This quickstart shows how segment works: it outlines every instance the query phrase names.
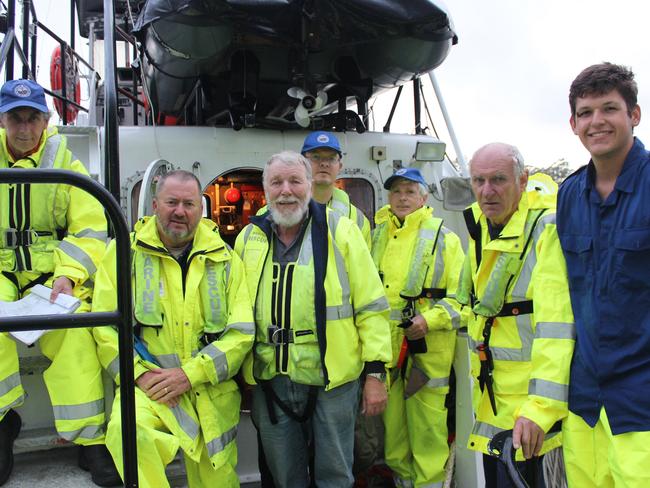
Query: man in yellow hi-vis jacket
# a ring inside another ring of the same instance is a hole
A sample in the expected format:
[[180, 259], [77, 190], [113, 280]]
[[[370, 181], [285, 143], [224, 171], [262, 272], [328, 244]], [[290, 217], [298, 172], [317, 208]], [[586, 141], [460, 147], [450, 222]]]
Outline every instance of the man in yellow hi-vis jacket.
[[[471, 185], [478, 201], [464, 212], [470, 236], [464, 267], [457, 293], [457, 300], [471, 307], [468, 329], [474, 376], [478, 377], [482, 391], [469, 444], [470, 448], [486, 453], [488, 443], [494, 435], [504, 430], [513, 429], [513, 446], [522, 449], [517, 455], [519, 469], [531, 484], [542, 474], [538, 456], [561, 444], [558, 422], [567, 415], [568, 379], [575, 334], [567, 281], [566, 267], [555, 226], [555, 195], [537, 191], [525, 191], [528, 178], [521, 155], [515, 146], [494, 142], [479, 149], [470, 162]], [[486, 487], [511, 486], [503, 465], [495, 458], [484, 455]]]
[[[138, 346], [135, 360], [138, 467], [140, 486], [158, 488], [169, 486], [164, 467], [173, 460], [179, 448], [183, 449], [189, 487], [237, 487], [239, 483], [236, 471], [237, 453], [235, 440], [239, 421], [240, 394], [233, 378], [252, 345], [254, 330], [252, 310], [241, 261], [222, 240], [214, 223], [202, 217], [202, 194], [199, 180], [191, 173], [177, 169], [159, 179], [153, 207], [156, 216], [141, 218], [132, 234], [134, 305]], [[116, 305], [115, 247], [111, 244], [97, 274], [92, 311], [114, 310]], [[101, 363], [119, 384], [117, 331], [110, 327], [95, 328]], [[121, 422], [118, 393], [108, 427], [107, 444], [118, 466], [122, 468]]]
[[384, 186], [389, 192], [389, 204], [378, 211], [375, 217], [376, 228], [373, 233], [372, 257], [383, 281], [390, 308], [393, 356], [388, 404], [383, 416], [385, 431], [385, 461], [393, 472], [396, 485], [400, 487], [442, 487], [445, 476], [445, 465], [449, 452], [448, 442], [446, 396], [449, 390], [449, 377], [454, 356], [456, 331], [461, 325], [460, 305], [455, 300], [456, 288], [463, 264], [464, 256], [459, 238], [442, 225], [442, 219], [433, 217], [431, 208], [425, 205], [428, 193], [426, 182], [417, 168], [403, 168], [387, 179]]
[[[98, 201], [81, 189], [64, 184], [17, 184], [0, 186], [0, 300], [13, 301], [22, 298], [38, 283], [52, 287], [52, 300], [60, 293], [77, 296], [82, 302], [78, 312], [89, 311], [94, 273], [106, 249], [107, 225], [103, 210]], [[102, 486], [114, 486], [120, 479], [104, 443], [104, 391], [100, 365], [91, 331], [83, 328], [51, 331], [41, 337], [39, 343], [41, 350], [52, 362], [43, 375], [52, 403], [56, 429], [61, 437], [80, 445], [79, 463], [82, 468], [90, 470], [93, 481]], [[42, 86], [30, 80], [13, 80], [4, 84], [0, 92], [0, 168], [33, 168], [70, 170], [87, 175], [86, 167], [67, 149], [67, 139], [53, 127], [48, 127], [49, 115]], [[0, 486], [8, 480], [13, 466], [12, 446], [21, 426], [20, 417], [14, 409], [24, 403], [25, 395], [19, 373], [19, 361], [15, 342], [6, 334], [0, 334], [0, 464]]]
[[343, 154], [338, 138], [333, 133], [325, 131], [314, 131], [306, 136], [300, 153], [311, 162], [312, 168], [312, 198], [316, 201], [326, 205], [339, 214], [349, 218], [356, 223], [361, 231], [365, 241], [370, 246], [371, 235], [370, 222], [361, 210], [351, 203], [348, 194], [335, 186], [336, 179], [343, 166], [342, 158]]
[[254, 218], [238, 237], [235, 248], [244, 262], [249, 290], [255, 303], [256, 341], [251, 361], [243, 368], [248, 384], [258, 383], [253, 392], [253, 416], [275, 484], [280, 487], [305, 487], [309, 485], [308, 464], [308, 443], [314, 447], [313, 482], [321, 488], [351, 486], [354, 424], [359, 396], [359, 377], [363, 373], [367, 378], [363, 391], [362, 409], [369, 415], [378, 415], [384, 410], [387, 397], [385, 386], [385, 366], [391, 359], [388, 305], [366, 244], [355, 222], [311, 200], [311, 164], [299, 154], [288, 151], [272, 156], [265, 166], [263, 180], [269, 212]]

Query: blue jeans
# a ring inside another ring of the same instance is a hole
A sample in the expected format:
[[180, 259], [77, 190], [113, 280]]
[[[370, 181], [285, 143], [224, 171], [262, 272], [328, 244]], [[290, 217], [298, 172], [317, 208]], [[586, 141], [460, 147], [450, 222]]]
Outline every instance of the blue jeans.
[[[323, 387], [317, 387], [317, 396], [314, 410], [309, 420], [301, 423], [289, 417], [274, 403], [275, 412], [278, 422], [273, 426], [269, 417], [265, 395], [260, 386], [255, 387], [253, 394], [252, 417], [259, 432], [267, 462], [277, 488], [307, 488], [310, 483], [308, 470], [309, 458], [309, 443], [313, 445], [315, 455], [313, 477], [318, 488], [338, 488], [351, 487], [354, 481], [352, 470], [354, 435], [354, 428], [359, 396], [359, 381], [355, 380], [326, 392]], [[292, 382], [286, 375], [278, 375], [269, 382], [278, 398], [286, 404], [298, 415], [302, 415], [308, 400], [309, 386]]]

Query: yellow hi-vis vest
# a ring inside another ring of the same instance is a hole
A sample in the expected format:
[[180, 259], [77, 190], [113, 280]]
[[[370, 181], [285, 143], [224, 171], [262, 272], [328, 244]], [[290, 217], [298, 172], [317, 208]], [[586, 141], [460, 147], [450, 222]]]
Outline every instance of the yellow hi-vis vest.
[[[156, 255], [140, 252], [136, 250], [134, 254], [133, 264], [134, 272], [134, 313], [137, 323], [148, 326], [162, 326], [163, 321], [159, 290], [160, 276], [160, 258]], [[224, 330], [228, 319], [228, 312], [225, 291], [230, 267], [223, 262], [215, 262], [211, 260], [205, 260], [205, 273], [200, 283], [199, 294], [205, 323], [204, 332], [208, 334], [218, 333]]]
[[[444, 297], [445, 290], [424, 287], [429, 266], [421, 264], [427, 262], [426, 257], [434, 254], [437, 239], [443, 224], [441, 219], [434, 218], [423, 220], [419, 228], [415, 247], [411, 255], [406, 282], [399, 295], [406, 300], [414, 300], [421, 297], [438, 299]], [[380, 260], [384, 254], [388, 236], [389, 221], [385, 221], [376, 227], [372, 239], [372, 255], [376, 268], [380, 270]], [[391, 313], [391, 320], [395, 318]]]
[[[0, 269], [10, 272], [29, 271], [40, 273], [51, 273], [54, 269], [53, 252], [61, 243], [62, 235], [66, 228], [65, 215], [68, 203], [63, 193], [57, 192], [58, 184], [24, 184], [6, 185], [2, 184], [0, 190]], [[47, 137], [38, 166], [39, 169], [70, 169], [71, 158], [66, 157], [67, 149], [66, 139], [59, 134]]]

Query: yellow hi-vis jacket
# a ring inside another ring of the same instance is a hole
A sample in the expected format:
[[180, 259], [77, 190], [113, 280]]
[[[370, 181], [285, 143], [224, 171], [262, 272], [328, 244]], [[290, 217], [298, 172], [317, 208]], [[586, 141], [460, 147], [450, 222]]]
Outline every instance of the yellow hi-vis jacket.
[[363, 212], [351, 203], [349, 196], [346, 192], [338, 188], [334, 187], [332, 197], [327, 206], [341, 215], [347, 217], [357, 224], [358, 228], [361, 230], [363, 237], [370, 249], [371, 244], [371, 235], [370, 222]]
[[[63, 184], [24, 184], [10, 185], [2, 184], [0, 188], [0, 270], [18, 275], [17, 287], [22, 288], [42, 274], [53, 273], [53, 279], [66, 275], [76, 285], [85, 284], [87, 289], [106, 248], [107, 234], [107, 224], [102, 206], [94, 197], [77, 187]], [[37, 151], [27, 157], [14, 162], [8, 150], [5, 130], [0, 128], [0, 168], [24, 168], [65, 169], [88, 175], [86, 168], [68, 149], [65, 136], [59, 135], [55, 127], [47, 127]], [[83, 290], [76, 289], [75, 294], [83, 296]], [[90, 296], [89, 289], [85, 295]]]
[[309, 205], [309, 220], [301, 243], [297, 262], [288, 264], [283, 276], [279, 276], [279, 266], [273, 262], [273, 240], [270, 220], [267, 215], [257, 216], [238, 236], [235, 247], [244, 262], [249, 290], [254, 302], [256, 329], [253, 364], [243, 369], [247, 382], [252, 383], [256, 380], [268, 380], [279, 374], [286, 374], [296, 383], [324, 386], [328, 390], [358, 378], [366, 363], [379, 361], [388, 365], [391, 360], [390, 331], [388, 321], [388, 305], [368, 249], [357, 226], [349, 219], [312, 200]]
[[406, 216], [402, 225], [387, 205], [378, 211], [375, 217], [372, 256], [383, 280], [384, 289], [390, 308], [393, 360], [390, 366], [396, 366], [404, 336], [404, 329], [397, 327], [402, 321], [402, 311], [407, 305], [407, 301], [403, 296], [415, 297], [415, 314], [420, 314], [426, 320], [429, 330], [425, 337], [428, 353], [413, 355], [416, 366], [423, 371], [432, 382], [436, 380], [439, 386], [448, 386], [449, 366], [453, 360], [456, 330], [465, 325], [461, 319], [460, 306], [455, 299], [456, 288], [463, 264], [464, 256], [459, 238], [442, 225], [442, 220], [432, 216], [432, 208], [425, 206]]
[[[477, 410], [474, 428], [467, 447], [486, 453], [489, 440], [498, 432], [512, 428], [517, 417], [522, 416], [532, 420], [546, 432], [541, 454], [561, 444], [561, 434], [547, 431], [567, 415], [569, 370], [575, 341], [575, 332], [569, 295], [566, 267], [555, 225], [555, 196], [532, 191], [523, 193], [517, 209], [496, 239], [490, 240], [485, 217], [476, 203], [470, 207], [477, 227], [471, 228], [467, 254], [457, 295], [459, 302], [472, 305], [468, 326], [473, 374], [476, 378], [481, 370], [476, 347], [484, 342], [483, 333], [487, 317], [495, 316], [489, 341], [494, 364], [493, 381], [497, 411], [496, 417], [490, 404], [487, 387], [482, 393]], [[525, 305], [512, 307], [511, 303], [532, 301], [533, 313], [525, 313]], [[496, 314], [509, 308], [512, 312], [505, 317]], [[477, 269], [477, 250], [480, 250], [480, 264]], [[522, 453], [517, 451], [518, 459], [523, 459]], [[473, 287], [474, 299], [469, 302]]]
[[[157, 402], [150, 403], [165, 425], [179, 440], [181, 447], [190, 458], [199, 463], [200, 443], [204, 441], [215, 470], [237, 454], [235, 440], [239, 418], [240, 396], [233, 378], [252, 345], [254, 329], [250, 302], [241, 261], [223, 242], [214, 223], [204, 218], [198, 225], [188, 260], [188, 266], [184, 287], [181, 268], [159, 239], [155, 217], [146, 217], [138, 222], [132, 235], [134, 302], [137, 320], [139, 303], [150, 296], [148, 278], [158, 276], [153, 286], [160, 298], [139, 310], [144, 314], [159, 315], [163, 321], [158, 324], [140, 324], [140, 338], [159, 365], [164, 368], [181, 367], [193, 387], [181, 397], [179, 407], [172, 409]], [[113, 311], [116, 307], [116, 293], [115, 246], [113, 241], [97, 273], [92, 311]], [[119, 371], [117, 331], [111, 327], [94, 328], [101, 363], [119, 385]], [[224, 318], [220, 330], [212, 330], [211, 342], [204, 341], [204, 324], [209, 321], [205, 314], [212, 306], [209, 301], [220, 293], [226, 298], [218, 307]], [[135, 355], [135, 378], [157, 366]], [[208, 276], [207, 267], [215, 264], [219, 273], [215, 280]], [[159, 268], [145, 272], [137, 267], [147, 263]]]

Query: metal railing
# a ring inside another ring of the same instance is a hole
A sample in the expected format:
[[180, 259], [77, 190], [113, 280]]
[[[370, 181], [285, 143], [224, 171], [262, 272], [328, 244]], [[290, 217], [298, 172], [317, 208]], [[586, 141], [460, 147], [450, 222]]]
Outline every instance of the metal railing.
[[115, 232], [116, 240], [116, 267], [117, 281], [120, 285], [117, 290], [117, 310], [113, 312], [95, 312], [60, 316], [42, 315], [0, 318], [0, 332], [32, 330], [36, 329], [45, 330], [116, 325], [118, 330], [120, 378], [123, 463], [124, 482], [126, 487], [138, 488], [137, 466], [133, 348], [133, 335], [129, 229], [118, 202], [103, 186], [84, 175], [67, 170], [37, 169], [0, 169], [0, 183], [18, 184], [22, 183], [41, 184], [63, 183], [73, 185], [93, 195], [104, 207]]
[[[37, 34], [39, 29], [59, 43], [60, 50], [61, 76], [61, 89], [59, 94], [43, 86], [44, 92], [62, 103], [61, 117], [63, 125], [68, 125], [68, 107], [72, 106], [81, 111], [88, 113], [89, 109], [76, 102], [77, 91], [76, 82], [72, 87], [73, 92], [68, 94], [66, 74], [68, 53], [75, 62], [83, 64], [91, 72], [92, 83], [96, 82], [99, 76], [92, 66], [82, 57], [74, 51], [74, 22], [71, 22], [71, 29], [72, 43], [69, 44], [36, 18], [36, 14], [32, 0], [22, 0], [22, 47], [18, 41], [15, 27], [16, 17], [16, 0], [7, 0], [7, 31], [0, 47], [0, 71], [5, 70], [5, 81], [14, 79], [14, 53], [17, 54], [22, 64], [22, 78], [35, 79], [37, 59]], [[74, 18], [75, 1], [71, 1], [71, 17]]]

